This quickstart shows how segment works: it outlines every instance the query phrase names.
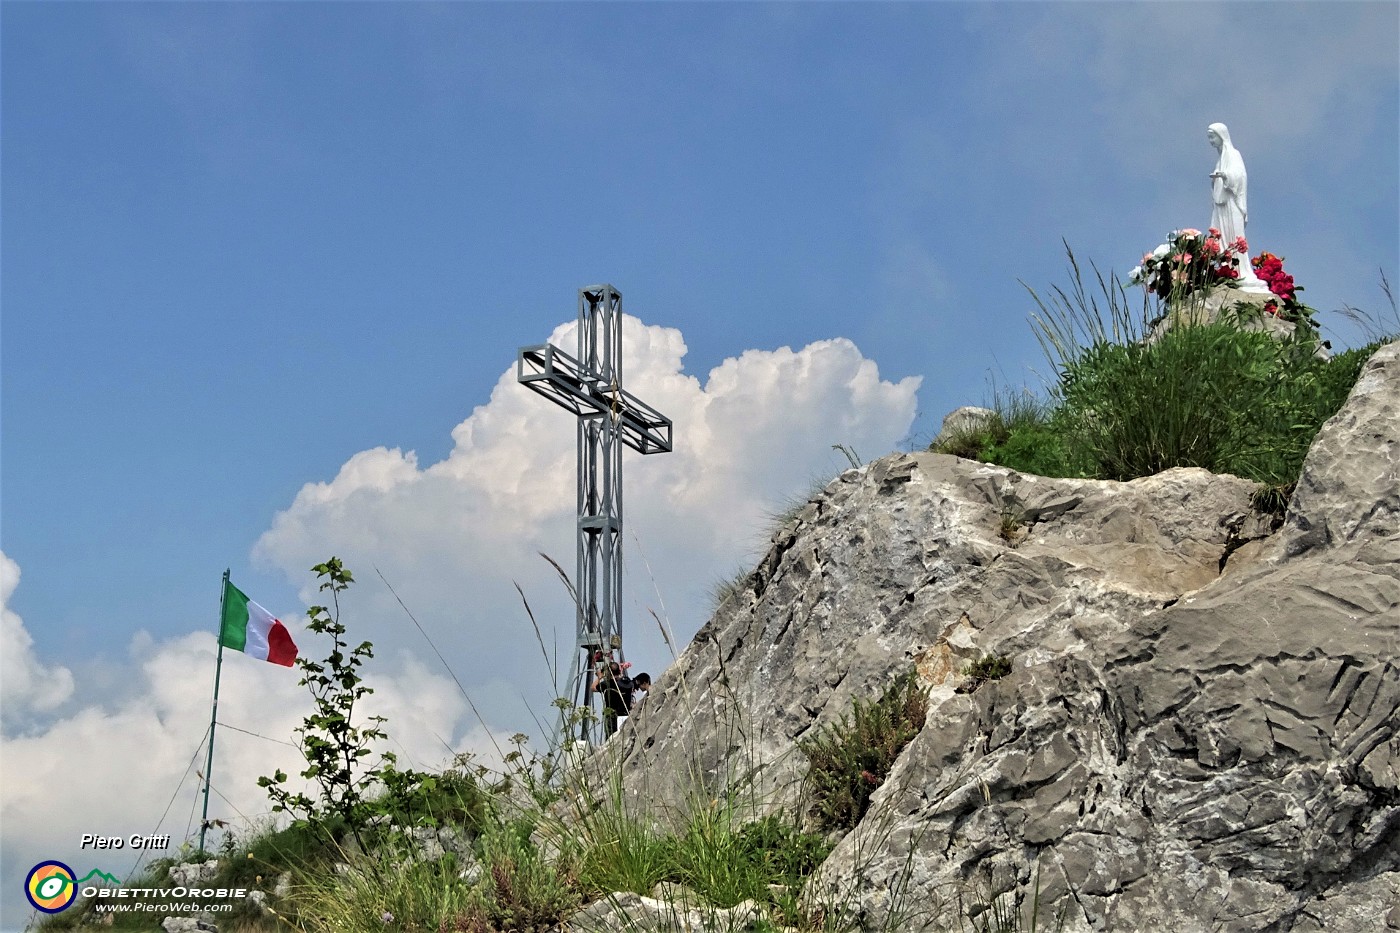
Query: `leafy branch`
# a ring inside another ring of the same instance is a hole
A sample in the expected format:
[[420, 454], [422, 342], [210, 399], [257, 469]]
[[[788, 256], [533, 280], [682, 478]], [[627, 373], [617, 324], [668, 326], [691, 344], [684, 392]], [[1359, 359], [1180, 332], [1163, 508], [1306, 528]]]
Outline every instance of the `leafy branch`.
[[299, 775], [315, 782], [320, 791], [317, 797], [287, 789], [288, 774], [278, 769], [272, 777], [260, 777], [257, 784], [267, 790], [275, 812], [289, 812], [300, 821], [316, 826], [333, 839], [348, 831], [363, 848], [362, 831], [393, 802], [369, 797], [373, 787], [387, 788], [391, 799], [412, 795], [422, 776], [397, 770], [394, 753], [384, 751], [372, 766], [364, 760], [372, 756], [371, 744], [386, 738], [383, 716], [370, 716], [359, 726], [354, 719], [357, 703], [373, 691], [360, 677], [360, 669], [373, 655], [372, 642], [364, 641], [350, 649], [346, 626], [340, 619], [339, 595], [355, 581], [337, 557], [310, 568], [321, 580], [320, 591], [329, 592], [331, 606], [311, 606], [307, 611], [310, 631], [332, 637], [332, 650], [322, 662], [299, 657], [296, 662], [303, 675], [299, 683], [311, 692], [315, 709], [295, 731], [307, 766]]

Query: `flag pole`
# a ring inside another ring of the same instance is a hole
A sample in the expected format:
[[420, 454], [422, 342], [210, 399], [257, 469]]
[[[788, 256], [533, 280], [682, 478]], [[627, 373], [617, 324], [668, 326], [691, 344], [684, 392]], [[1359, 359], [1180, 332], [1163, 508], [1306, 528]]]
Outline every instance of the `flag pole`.
[[217, 652], [216, 669], [210, 725], [208, 735], [209, 740], [204, 778], [203, 807], [201, 822], [199, 846], [198, 852], [205, 853], [205, 837], [208, 826], [208, 810], [214, 746], [214, 736], [217, 717], [217, 706], [222, 662], [223, 646], [221, 634], [225, 600], [231, 572], [226, 568], [221, 589], [220, 606], [220, 621]]

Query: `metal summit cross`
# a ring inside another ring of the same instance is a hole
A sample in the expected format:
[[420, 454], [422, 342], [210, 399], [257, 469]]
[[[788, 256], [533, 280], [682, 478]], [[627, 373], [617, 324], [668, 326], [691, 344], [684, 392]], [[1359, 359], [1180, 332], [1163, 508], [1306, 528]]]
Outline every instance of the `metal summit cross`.
[[[569, 681], [575, 693], [575, 705], [592, 707], [592, 694], [587, 688], [593, 652], [622, 648], [622, 444], [647, 455], [672, 451], [672, 421], [622, 388], [621, 295], [608, 283], [579, 289], [577, 356], [573, 358], [551, 344], [522, 347], [518, 353], [517, 380], [577, 416], [577, 483], [576, 648]], [[590, 727], [585, 721], [580, 731], [586, 739]]]

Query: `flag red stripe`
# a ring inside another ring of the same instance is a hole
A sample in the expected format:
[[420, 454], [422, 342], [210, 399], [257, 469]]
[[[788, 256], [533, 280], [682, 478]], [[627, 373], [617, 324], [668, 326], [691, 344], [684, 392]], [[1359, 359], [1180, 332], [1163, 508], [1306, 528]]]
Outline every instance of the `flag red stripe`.
[[283, 666], [292, 667], [297, 657], [297, 648], [285, 626], [279, 620], [275, 620], [268, 633], [268, 662]]

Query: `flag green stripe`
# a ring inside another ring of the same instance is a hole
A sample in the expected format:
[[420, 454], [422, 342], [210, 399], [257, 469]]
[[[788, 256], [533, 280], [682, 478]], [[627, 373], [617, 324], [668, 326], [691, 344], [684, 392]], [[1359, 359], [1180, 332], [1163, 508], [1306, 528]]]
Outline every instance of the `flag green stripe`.
[[225, 579], [225, 586], [219, 643], [225, 647], [240, 651], [245, 651], [247, 628], [249, 616], [247, 605], [250, 599]]

